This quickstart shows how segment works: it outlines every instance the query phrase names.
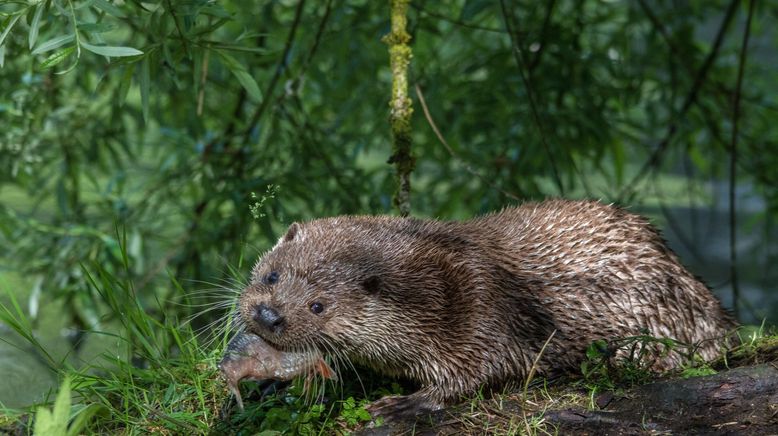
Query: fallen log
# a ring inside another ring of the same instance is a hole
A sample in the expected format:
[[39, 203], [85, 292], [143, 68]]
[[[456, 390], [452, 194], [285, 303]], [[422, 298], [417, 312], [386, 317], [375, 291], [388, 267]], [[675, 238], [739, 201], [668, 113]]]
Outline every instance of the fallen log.
[[544, 415], [547, 421], [555, 425], [560, 433], [609, 435], [657, 433], [723, 435], [727, 434], [768, 435], [778, 434], [778, 367], [775, 363], [726, 370], [713, 375], [685, 379], [660, 381], [635, 388], [622, 395], [604, 394], [597, 398], [598, 405], [605, 406], [603, 410], [588, 411], [571, 409], [558, 411], [547, 411]]
[[[600, 435], [688, 434], [703, 435], [778, 435], [778, 363], [768, 363], [722, 371], [716, 374], [684, 379], [668, 379], [636, 387], [620, 393], [604, 393], [594, 398], [594, 408], [572, 407], [560, 409], [533, 410], [520, 400], [502, 400], [500, 412], [483, 409], [480, 419], [499, 416], [503, 422], [510, 422], [510, 427], [498, 426], [503, 433], [511, 428], [545, 431], [551, 434]], [[484, 434], [490, 427], [486, 421], [473, 426], [473, 415], [467, 416], [465, 408], [459, 406], [411, 421], [389, 423], [379, 427], [365, 429], [357, 434], [370, 436], [404, 434]]]

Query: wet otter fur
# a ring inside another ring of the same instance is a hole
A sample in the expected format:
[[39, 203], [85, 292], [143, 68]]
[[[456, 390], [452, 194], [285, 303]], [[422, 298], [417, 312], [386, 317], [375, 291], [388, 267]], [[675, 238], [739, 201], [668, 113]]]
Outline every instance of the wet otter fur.
[[[545, 341], [552, 337], [537, 363], [538, 373], [548, 375], [578, 369], [588, 345], [594, 340], [635, 335], [646, 329], [654, 336], [673, 338], [686, 344], [699, 344], [698, 353], [706, 360], [717, 356], [724, 336], [737, 325], [705, 285], [688, 272], [645, 218], [597, 201], [548, 200], [528, 203], [462, 222], [452, 222], [383, 216], [343, 216], [293, 224], [273, 249], [255, 265], [250, 283], [240, 297], [239, 311], [246, 328], [281, 350], [317, 350], [339, 360], [347, 359], [368, 366], [386, 375], [406, 377], [420, 383], [421, 390], [406, 396], [383, 398], [371, 406], [372, 413], [388, 415], [439, 409], [486, 385], [495, 386], [526, 378]], [[656, 363], [657, 369], [671, 368], [679, 362], [673, 353]]]

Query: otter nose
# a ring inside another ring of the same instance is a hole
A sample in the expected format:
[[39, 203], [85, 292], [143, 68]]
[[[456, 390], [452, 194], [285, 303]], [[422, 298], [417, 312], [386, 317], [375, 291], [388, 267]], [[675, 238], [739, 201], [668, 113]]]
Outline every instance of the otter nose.
[[254, 312], [253, 319], [262, 326], [275, 333], [280, 333], [284, 326], [286, 320], [276, 310], [262, 303], [254, 307]]

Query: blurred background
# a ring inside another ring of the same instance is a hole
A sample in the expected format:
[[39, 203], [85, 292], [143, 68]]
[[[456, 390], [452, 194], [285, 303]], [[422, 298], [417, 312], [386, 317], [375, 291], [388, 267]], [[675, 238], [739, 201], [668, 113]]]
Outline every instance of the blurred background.
[[[22, 0], [0, 3], [0, 304], [24, 311], [37, 339], [54, 359], [79, 368], [103, 353], [119, 353], [120, 324], [88, 284], [84, 268], [96, 264], [115, 275], [133, 280], [139, 298], [153, 316], [185, 319], [233, 296], [227, 291], [292, 221], [341, 214], [396, 214], [392, 201], [395, 185], [388, 114], [391, 83], [387, 46], [380, 39], [390, 30], [388, 1], [256, 1]], [[778, 59], [775, 2], [694, 0], [415, 1], [410, 2], [412, 130], [416, 167], [412, 175], [411, 215], [461, 220], [526, 200], [550, 197], [591, 198], [617, 203], [650, 217], [690, 269], [704, 279], [745, 324], [775, 323], [778, 310]], [[0, 405], [13, 408], [32, 404], [57, 382], [41, 352], [0, 323]], [[215, 310], [193, 319], [195, 327], [205, 327], [224, 313]], [[428, 120], [412, 87], [418, 85], [427, 104]], [[447, 143], [443, 144], [431, 128], [430, 118]]]

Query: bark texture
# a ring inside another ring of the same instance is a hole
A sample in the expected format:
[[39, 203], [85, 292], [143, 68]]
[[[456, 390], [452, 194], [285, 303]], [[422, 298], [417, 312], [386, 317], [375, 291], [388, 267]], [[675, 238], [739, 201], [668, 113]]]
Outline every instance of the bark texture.
[[393, 203], [398, 207], [401, 216], [408, 216], [410, 212], [410, 176], [415, 166], [415, 159], [411, 153], [411, 134], [410, 123], [412, 112], [412, 102], [408, 95], [408, 76], [407, 72], [412, 54], [409, 44], [411, 38], [406, 29], [407, 25], [407, 12], [409, 0], [391, 0], [391, 32], [384, 37], [384, 42], [389, 45], [390, 62], [392, 73], [392, 91], [390, 105], [390, 118], [393, 142], [393, 153], [388, 162], [396, 165], [398, 184]]

